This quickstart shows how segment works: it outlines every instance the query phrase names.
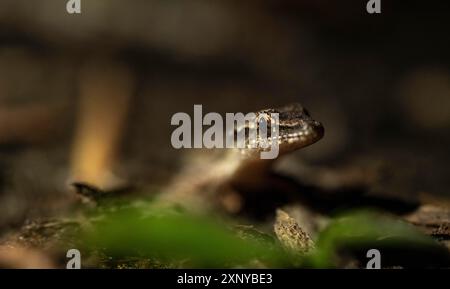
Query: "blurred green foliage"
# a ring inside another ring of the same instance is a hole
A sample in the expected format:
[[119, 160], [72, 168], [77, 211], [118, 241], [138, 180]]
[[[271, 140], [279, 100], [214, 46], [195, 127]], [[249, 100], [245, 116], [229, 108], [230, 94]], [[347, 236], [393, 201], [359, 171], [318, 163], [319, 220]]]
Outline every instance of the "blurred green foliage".
[[424, 235], [409, 224], [379, 213], [368, 211], [351, 212], [333, 219], [327, 228], [320, 233], [316, 241], [316, 249], [303, 257], [290, 255], [282, 249], [279, 243], [268, 238], [243, 238], [234, 232], [228, 223], [209, 216], [196, 216], [173, 212], [153, 211], [149, 214], [148, 209], [136, 208], [105, 213], [84, 233], [82, 244], [92, 250], [101, 251], [104, 255], [122, 260], [145, 258], [168, 264], [179, 264], [183, 267], [208, 268], [239, 267], [252, 267], [259, 266], [273, 268], [298, 267], [321, 268], [330, 268], [338, 266], [339, 256], [343, 248], [358, 249], [364, 252], [371, 248], [383, 248], [406, 249], [409, 255], [424, 249], [424, 252], [442, 253], [442, 247], [430, 237]]
[[257, 260], [272, 266], [287, 266], [288, 262], [287, 255], [274, 243], [267, 240], [245, 239], [239, 237], [223, 223], [212, 218], [181, 214], [155, 214], [144, 216], [140, 210], [130, 209], [109, 214], [104, 216], [103, 220], [97, 222], [94, 226], [85, 236], [85, 244], [91, 247], [103, 249], [106, 255], [120, 258], [138, 256], [170, 262], [178, 260], [186, 260], [190, 267], [223, 267], [248, 266], [250, 262]]
[[359, 211], [348, 212], [333, 219], [326, 229], [321, 232], [316, 242], [316, 250], [305, 263], [308, 266], [316, 268], [329, 268], [337, 266], [339, 253], [346, 252], [360, 253], [360, 257], [365, 258], [368, 250], [373, 248], [381, 251], [383, 266], [407, 266], [423, 267], [432, 266], [433, 261], [438, 262], [448, 262], [448, 251], [429, 236], [425, 235], [413, 226], [397, 218], [390, 217], [385, 213], [367, 210], [357, 210]]

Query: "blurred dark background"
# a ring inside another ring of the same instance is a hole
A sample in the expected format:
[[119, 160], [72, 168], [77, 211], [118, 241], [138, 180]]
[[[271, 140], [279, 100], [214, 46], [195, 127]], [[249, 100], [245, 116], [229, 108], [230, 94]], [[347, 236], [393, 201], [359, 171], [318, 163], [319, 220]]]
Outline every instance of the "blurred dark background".
[[[100, 175], [102, 171], [113, 170], [134, 182], [157, 188], [168, 181], [180, 166], [186, 151], [176, 151], [170, 146], [171, 116], [180, 111], [192, 113], [194, 104], [203, 104], [204, 111], [245, 112], [300, 101], [316, 119], [324, 123], [327, 136], [316, 145], [296, 153], [292, 159], [329, 175], [323, 178], [332, 184], [348, 171], [353, 176], [376, 167], [383, 167], [383, 176], [377, 185], [388, 186], [389, 193], [449, 197], [450, 97], [449, 11], [444, 1], [382, 1], [382, 14], [372, 15], [366, 12], [366, 1], [284, 0], [249, 1], [115, 0], [82, 0], [82, 13], [71, 15], [66, 12], [66, 0], [1, 0], [0, 9], [0, 228], [17, 224], [32, 216], [51, 214], [64, 208], [69, 198], [66, 188], [67, 181], [75, 171], [82, 177], [111, 182], [108, 176]], [[302, 172], [303, 164], [294, 174], [312, 175]]]

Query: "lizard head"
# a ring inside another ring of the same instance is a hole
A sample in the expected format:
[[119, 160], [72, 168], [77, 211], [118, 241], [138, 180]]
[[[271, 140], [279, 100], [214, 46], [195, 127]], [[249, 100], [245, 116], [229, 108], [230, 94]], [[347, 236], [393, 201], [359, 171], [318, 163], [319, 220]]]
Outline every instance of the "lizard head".
[[281, 155], [282, 154], [297, 150], [312, 144], [316, 142], [322, 138], [324, 134], [324, 129], [322, 124], [312, 118], [307, 110], [301, 105], [301, 104], [296, 103], [278, 108], [273, 108], [261, 110], [256, 112], [256, 117], [264, 116], [268, 125], [268, 131], [270, 131], [272, 118], [271, 114], [278, 113], [278, 118], [279, 130], [277, 139]]

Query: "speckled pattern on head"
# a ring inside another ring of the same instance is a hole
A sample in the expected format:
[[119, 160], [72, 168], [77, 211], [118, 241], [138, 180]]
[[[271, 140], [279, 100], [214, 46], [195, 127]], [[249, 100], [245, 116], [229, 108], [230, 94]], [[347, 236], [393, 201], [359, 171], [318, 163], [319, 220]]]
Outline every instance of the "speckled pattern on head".
[[[321, 139], [324, 135], [324, 129], [322, 124], [312, 118], [307, 110], [300, 103], [294, 103], [278, 108], [273, 108], [260, 110], [255, 113], [257, 118], [264, 116], [268, 126], [268, 133], [271, 128], [271, 114], [278, 113], [279, 119], [279, 130], [277, 139], [280, 151], [280, 153], [285, 153], [305, 147], [314, 143]], [[246, 134], [246, 141], [248, 141], [248, 125], [245, 126]], [[271, 138], [269, 134], [269, 143], [275, 139], [275, 137]], [[256, 151], [260, 150], [259, 146], [256, 150]], [[261, 140], [258, 136], [257, 141]]]

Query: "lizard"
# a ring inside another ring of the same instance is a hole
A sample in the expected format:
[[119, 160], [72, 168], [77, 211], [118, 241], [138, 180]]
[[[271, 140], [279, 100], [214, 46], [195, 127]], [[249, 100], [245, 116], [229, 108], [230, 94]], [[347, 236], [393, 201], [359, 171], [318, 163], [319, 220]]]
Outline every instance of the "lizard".
[[[250, 215], [259, 215], [263, 216], [280, 205], [292, 202], [298, 204], [299, 200], [303, 211], [307, 211], [306, 207], [313, 207], [313, 211], [329, 212], [341, 206], [364, 205], [383, 207], [394, 206], [408, 210], [416, 206], [394, 200], [390, 202], [384, 199], [364, 195], [364, 188], [351, 187], [346, 194], [331, 194], [319, 187], [309, 186], [288, 177], [274, 173], [272, 169], [277, 161], [293, 152], [313, 144], [320, 140], [324, 137], [324, 125], [312, 117], [306, 108], [299, 103], [294, 103], [280, 107], [264, 109], [254, 112], [257, 119], [261, 114], [266, 119], [268, 126], [271, 122], [271, 114], [278, 113], [278, 139], [279, 153], [276, 159], [260, 159], [260, 153], [263, 149], [258, 144], [254, 147], [249, 146], [249, 134], [245, 134], [245, 148], [206, 150], [206, 157], [199, 158], [199, 161], [191, 159], [169, 182], [156, 197], [156, 204], [176, 206], [195, 212], [201, 212], [207, 210], [225, 209], [226, 212], [237, 213], [253, 210]], [[128, 192], [130, 188], [120, 188], [106, 191], [86, 183], [78, 182], [73, 184], [78, 194], [82, 197], [97, 201], [107, 197], [113, 197], [118, 193]], [[244, 126], [234, 128], [234, 134], [241, 130], [249, 131], [249, 124], [245, 122]], [[256, 143], [266, 140], [257, 138]], [[380, 206], [380, 200], [384, 205]]]
[[[273, 175], [271, 169], [276, 161], [281, 157], [288, 155], [292, 152], [313, 144], [320, 140], [324, 135], [324, 127], [322, 123], [312, 118], [308, 110], [298, 103], [294, 103], [281, 107], [264, 109], [254, 112], [257, 118], [262, 114], [266, 119], [267, 123], [271, 124], [271, 114], [277, 113], [279, 126], [277, 140], [269, 138], [269, 141], [277, 141], [279, 149], [278, 157], [274, 159], [260, 159], [260, 152], [265, 149], [257, 145], [253, 147], [249, 146], [249, 137], [246, 132], [245, 148], [226, 149], [226, 152], [218, 152], [218, 158], [196, 165], [191, 165], [181, 171], [163, 191], [158, 200], [172, 204], [178, 204], [183, 207], [187, 207], [197, 212], [205, 208], [214, 209], [218, 207], [223, 208], [230, 212], [239, 212], [242, 208], [242, 200], [239, 192], [254, 192], [258, 194], [266, 189], [268, 182], [278, 181], [278, 176]], [[241, 129], [248, 131], [250, 125], [246, 122], [244, 126], [234, 128], [236, 134]], [[263, 141], [258, 136], [256, 142]]]

